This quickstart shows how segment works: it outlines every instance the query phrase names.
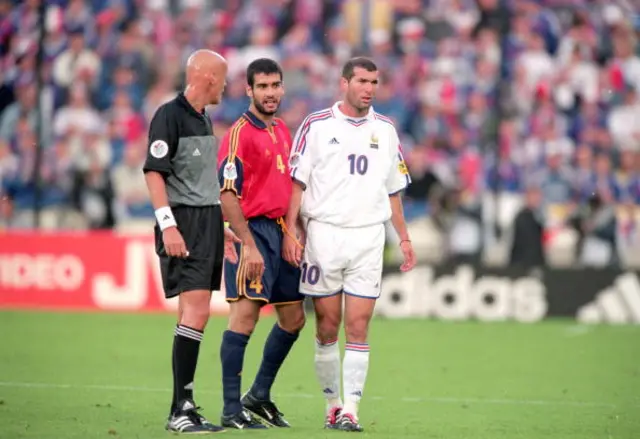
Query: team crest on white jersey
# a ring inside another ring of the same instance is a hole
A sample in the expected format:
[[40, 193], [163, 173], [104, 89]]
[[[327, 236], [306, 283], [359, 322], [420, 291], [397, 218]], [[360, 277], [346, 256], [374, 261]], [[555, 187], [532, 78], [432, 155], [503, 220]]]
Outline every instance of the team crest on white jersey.
[[378, 138], [375, 133], [372, 133], [370, 141], [370, 148], [374, 149], [378, 149]]

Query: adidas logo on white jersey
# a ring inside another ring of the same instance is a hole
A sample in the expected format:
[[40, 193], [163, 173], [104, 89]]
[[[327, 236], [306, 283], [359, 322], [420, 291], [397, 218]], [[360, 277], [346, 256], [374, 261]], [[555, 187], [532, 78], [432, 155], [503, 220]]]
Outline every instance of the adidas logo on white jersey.
[[192, 155], [195, 156], [201, 156], [201, 153], [198, 148], [196, 148], [193, 153]]
[[335, 137], [333, 138], [329, 141], [330, 146], [331, 145], [339, 144], [339, 142]]
[[634, 273], [626, 273], [618, 277], [615, 281], [613, 285], [599, 292], [594, 300], [580, 308], [577, 313], [577, 320], [582, 323], [608, 323], [617, 324], [640, 323], [640, 283], [637, 277]]

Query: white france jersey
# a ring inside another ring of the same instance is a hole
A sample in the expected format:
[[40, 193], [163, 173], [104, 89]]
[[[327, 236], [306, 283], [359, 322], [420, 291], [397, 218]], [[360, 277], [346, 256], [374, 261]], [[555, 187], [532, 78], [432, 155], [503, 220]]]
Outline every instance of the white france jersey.
[[410, 179], [396, 130], [391, 120], [375, 112], [372, 107], [365, 118], [352, 118], [345, 115], [338, 109], [341, 102], [337, 102], [333, 107], [313, 113], [304, 120], [296, 134], [290, 156], [290, 171], [293, 178], [305, 187], [300, 214], [307, 219], [311, 219], [341, 227], [363, 227], [383, 223], [391, 217], [389, 195], [402, 191], [409, 185]]

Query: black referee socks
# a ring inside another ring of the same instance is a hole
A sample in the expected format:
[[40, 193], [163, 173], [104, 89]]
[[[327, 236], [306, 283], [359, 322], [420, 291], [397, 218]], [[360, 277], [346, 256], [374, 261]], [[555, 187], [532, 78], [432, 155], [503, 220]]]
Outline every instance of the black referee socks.
[[175, 330], [173, 349], [173, 371], [174, 383], [173, 398], [171, 408], [171, 413], [174, 413], [177, 403], [185, 399], [193, 399], [193, 384], [198, 359], [200, 344], [203, 336], [203, 332], [183, 325], [178, 325]]

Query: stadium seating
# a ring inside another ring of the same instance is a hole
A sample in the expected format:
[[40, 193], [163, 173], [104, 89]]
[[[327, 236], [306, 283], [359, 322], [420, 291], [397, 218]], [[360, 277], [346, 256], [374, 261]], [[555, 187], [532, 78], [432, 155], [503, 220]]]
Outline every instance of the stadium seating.
[[[357, 1], [353, 0], [147, 0], [55, 0], [47, 2], [42, 93], [37, 97], [38, 0], [16, 1], [0, 0], [0, 194], [5, 198], [0, 209], [0, 229], [33, 227], [35, 147], [38, 139], [37, 109], [42, 110], [41, 225], [48, 228], [147, 230], [154, 217], [140, 169], [145, 156], [147, 124], [154, 110], [181, 90], [184, 60], [193, 49], [203, 47], [220, 51], [230, 62], [230, 75], [223, 105], [208, 110], [219, 137], [246, 108], [243, 69], [252, 58], [273, 56], [285, 66], [287, 94], [280, 114], [294, 131], [304, 114], [330, 105], [338, 96], [339, 66], [352, 55], [370, 54], [381, 68], [382, 79], [375, 108], [395, 120], [415, 185], [407, 194], [407, 215], [421, 259], [437, 260], [445, 247], [447, 256], [481, 257], [486, 263], [503, 264], [509, 260], [513, 221], [524, 204], [524, 193], [539, 188], [548, 262], [556, 265], [621, 263], [636, 266], [640, 260], [638, 226], [640, 195], [640, 51], [640, 19], [628, 1], [595, 2], [583, 0], [508, 1], [510, 14], [495, 8], [496, 0]], [[615, 212], [614, 234], [608, 241], [618, 256], [597, 263], [602, 248], [583, 245], [576, 251], [581, 232], [571, 222], [596, 198]]]

